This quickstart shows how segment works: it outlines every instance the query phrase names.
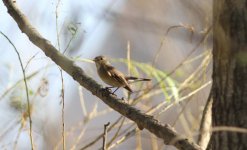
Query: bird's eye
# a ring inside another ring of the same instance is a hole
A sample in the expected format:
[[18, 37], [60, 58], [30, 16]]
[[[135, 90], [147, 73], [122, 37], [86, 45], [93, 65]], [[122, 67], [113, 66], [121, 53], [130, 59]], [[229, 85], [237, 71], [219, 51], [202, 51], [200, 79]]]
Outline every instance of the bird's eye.
[[101, 58], [100, 56], [100, 60], [103, 60], [102, 56]]

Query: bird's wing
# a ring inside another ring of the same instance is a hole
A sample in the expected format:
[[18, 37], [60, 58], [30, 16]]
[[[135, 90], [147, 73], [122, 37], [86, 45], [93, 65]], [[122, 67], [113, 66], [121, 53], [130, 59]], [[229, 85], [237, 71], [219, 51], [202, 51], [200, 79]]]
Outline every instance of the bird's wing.
[[115, 68], [111, 66], [107, 66], [108, 68], [107, 67], [108, 73], [111, 77], [114, 77], [112, 78], [119, 82], [125, 85], [126, 83], [127, 85], [127, 83], [126, 79], [125, 79], [123, 74], [119, 71], [115, 69]]
[[105, 69], [109, 71], [107, 72], [109, 76], [110, 76], [115, 80], [121, 84], [119, 85], [124, 85], [122, 86], [128, 90], [128, 91], [133, 92], [128, 83], [126, 79], [125, 78], [124, 74], [116, 69], [112, 66], [106, 66], [107, 68]]

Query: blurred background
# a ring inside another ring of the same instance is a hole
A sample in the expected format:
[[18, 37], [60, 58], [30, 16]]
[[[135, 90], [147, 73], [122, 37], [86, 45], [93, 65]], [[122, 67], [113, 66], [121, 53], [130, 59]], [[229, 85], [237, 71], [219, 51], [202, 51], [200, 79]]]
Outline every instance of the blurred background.
[[[94, 0], [72, 1], [66, 0], [56, 1], [44, 0], [39, 2], [19, 0], [16, 3], [34, 27], [58, 49], [77, 63], [90, 76], [104, 86], [107, 86], [97, 76], [95, 64], [89, 60], [99, 55], [104, 55], [108, 57], [113, 65], [126, 74], [142, 77], [152, 78], [152, 82], [131, 84], [135, 91], [130, 97], [124, 89], [117, 90], [117, 96], [126, 98], [130, 104], [164, 123], [172, 125], [179, 133], [196, 141], [203, 107], [207, 99], [211, 85], [211, 62], [212, 36], [210, 29], [212, 22], [212, 0], [155, 0], [151, 1], [143, 0], [136, 1], [130, 0], [110, 0], [98, 1]], [[165, 146], [161, 140], [157, 138], [146, 130], [139, 131], [133, 122], [122, 117], [89, 92], [79, 85], [63, 71], [64, 95], [65, 106], [64, 113], [64, 122], [62, 116], [62, 82], [60, 69], [38, 48], [30, 42], [26, 35], [21, 32], [14, 20], [10, 16], [2, 1], [0, 7], [0, 29], [11, 41], [19, 52], [24, 66], [27, 79], [29, 97], [31, 104], [31, 111], [35, 149], [62, 149], [62, 123], [65, 123], [65, 135], [66, 149], [102, 149], [102, 138], [97, 138], [104, 132], [104, 124], [109, 122], [112, 127], [108, 133], [108, 141], [109, 149], [125, 150], [130, 149], [156, 150], [169, 149], [176, 149], [172, 146]], [[21, 67], [17, 55], [9, 41], [1, 33], [0, 40], [0, 112], [0, 149], [17, 149], [23, 150], [30, 149], [29, 126], [27, 111], [27, 100]]]

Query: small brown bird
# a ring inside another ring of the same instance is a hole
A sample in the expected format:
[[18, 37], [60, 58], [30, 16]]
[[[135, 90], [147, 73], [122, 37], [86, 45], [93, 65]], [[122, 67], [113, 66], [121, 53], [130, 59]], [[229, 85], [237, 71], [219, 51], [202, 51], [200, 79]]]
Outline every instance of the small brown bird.
[[113, 93], [113, 94], [121, 87], [125, 88], [126, 89], [130, 92], [134, 92], [133, 91], [130, 86], [128, 82], [129, 81], [131, 80], [135, 82], [138, 81], [150, 81], [151, 79], [142, 78], [132, 77], [127, 77], [121, 72], [117, 70], [117, 69], [110, 65], [110, 64], [106, 58], [105, 56], [96, 56], [93, 61], [95, 62], [97, 69], [98, 74], [103, 81], [107, 84], [113, 87], [107, 87], [110, 88], [117, 87], [117, 88]]

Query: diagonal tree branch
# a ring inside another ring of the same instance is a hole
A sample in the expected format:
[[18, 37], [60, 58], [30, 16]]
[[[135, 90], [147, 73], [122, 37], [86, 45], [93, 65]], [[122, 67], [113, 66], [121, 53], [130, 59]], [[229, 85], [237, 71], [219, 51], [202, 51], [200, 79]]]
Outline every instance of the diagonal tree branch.
[[37, 46], [44, 52], [46, 56], [50, 58], [59, 66], [66, 72], [70, 75], [82, 86], [88, 90], [92, 92], [92, 94], [96, 96], [102, 100], [106, 104], [124, 116], [135, 122], [140, 127], [142, 127], [148, 130], [163, 140], [166, 145], [171, 144], [179, 149], [188, 150], [197, 150], [202, 149], [198, 145], [184, 137], [179, 135], [171, 126], [167, 124], [163, 125], [157, 120], [152, 117], [141, 112], [135, 108], [124, 102], [120, 99], [113, 95], [111, 95], [109, 91], [104, 89], [94, 80], [90, 77], [86, 75], [84, 71], [79, 67], [75, 65], [73, 61], [66, 57], [62, 54], [46, 39], [41, 36], [36, 29], [32, 26], [28, 20], [12, 0], [2, 0], [7, 8], [9, 14], [11, 15], [18, 25], [21, 31], [26, 34], [31, 42]]

